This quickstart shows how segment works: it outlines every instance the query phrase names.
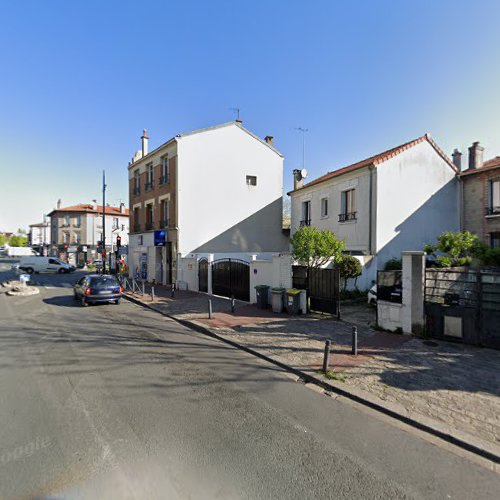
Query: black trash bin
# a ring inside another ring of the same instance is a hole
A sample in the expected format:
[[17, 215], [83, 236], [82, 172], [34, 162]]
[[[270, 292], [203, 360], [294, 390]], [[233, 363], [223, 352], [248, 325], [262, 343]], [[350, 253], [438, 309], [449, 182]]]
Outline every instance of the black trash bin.
[[257, 301], [257, 306], [262, 309], [267, 309], [269, 305], [268, 299], [269, 289], [270, 287], [266, 285], [258, 285], [256, 286], [255, 286]]
[[300, 308], [300, 290], [291, 288], [287, 290], [286, 295], [287, 295], [286, 306], [288, 314], [293, 315], [298, 315]]

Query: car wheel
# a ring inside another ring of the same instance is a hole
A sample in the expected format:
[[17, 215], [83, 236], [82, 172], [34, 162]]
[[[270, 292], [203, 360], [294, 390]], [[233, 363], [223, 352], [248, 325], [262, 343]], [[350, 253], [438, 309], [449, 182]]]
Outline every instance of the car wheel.
[[76, 292], [74, 292], [73, 297], [73, 298], [75, 301], [78, 300], [78, 296], [77, 296]]
[[25, 269], [26, 273], [28, 274], [32, 274], [34, 273], [34, 269], [30, 267], [29, 267]]
[[62, 274], [64, 271], [65, 270], [61, 268], [59, 269], [58, 270], [58, 274]]
[[83, 296], [81, 299], [81, 306], [84, 307], [88, 306], [88, 304]]
[[114, 303], [117, 305], [121, 304], [120, 303], [120, 299], [116, 300]]

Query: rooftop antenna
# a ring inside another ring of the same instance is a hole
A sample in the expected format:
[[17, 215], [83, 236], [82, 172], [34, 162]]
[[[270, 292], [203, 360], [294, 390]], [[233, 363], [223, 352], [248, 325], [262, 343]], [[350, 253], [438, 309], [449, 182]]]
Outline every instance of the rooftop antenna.
[[240, 108], [236, 107], [234, 108], [228, 108], [235, 113], [237, 117], [236, 120], [237, 121], [241, 121], [240, 118]]
[[310, 130], [302, 127], [296, 127], [295, 130], [300, 131], [298, 132], [302, 133], [302, 167], [304, 170], [305, 164], [305, 133], [309, 131]]

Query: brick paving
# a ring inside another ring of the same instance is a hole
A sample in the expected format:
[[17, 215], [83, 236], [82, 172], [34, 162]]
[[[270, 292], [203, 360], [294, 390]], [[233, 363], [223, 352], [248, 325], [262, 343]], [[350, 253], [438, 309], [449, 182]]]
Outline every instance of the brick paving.
[[[377, 398], [381, 403], [396, 404], [404, 408], [409, 416], [420, 415], [445, 424], [449, 427], [481, 439], [500, 449], [500, 351], [433, 340], [430, 346], [422, 339], [410, 336], [379, 332], [370, 327], [373, 311], [361, 304], [342, 308], [344, 321], [337, 321], [326, 316], [314, 315], [291, 317], [284, 314], [277, 315], [237, 301], [234, 315], [231, 311], [231, 301], [211, 296], [214, 315], [212, 320], [208, 319], [208, 296], [197, 292], [177, 291], [174, 299], [170, 298], [169, 291], [157, 287], [155, 306], [163, 312], [178, 318], [193, 320], [210, 328], [225, 337], [307, 373], [316, 375], [322, 364], [325, 339], [332, 340], [331, 368], [338, 374], [337, 381], [344, 387], [363, 391]], [[356, 322], [358, 329], [358, 357], [351, 356], [351, 334], [353, 324], [347, 321]], [[138, 297], [150, 303], [150, 296]]]

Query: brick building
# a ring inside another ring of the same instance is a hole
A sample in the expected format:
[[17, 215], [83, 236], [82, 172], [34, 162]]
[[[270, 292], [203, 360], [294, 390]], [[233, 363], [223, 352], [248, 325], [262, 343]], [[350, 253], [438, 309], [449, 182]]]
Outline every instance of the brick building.
[[[481, 240], [493, 248], [500, 248], [500, 156], [483, 162], [483, 156], [484, 148], [476, 141], [469, 149], [469, 160], [468, 169], [461, 172], [460, 177], [462, 181], [462, 228], [478, 235]], [[455, 150], [454, 161], [460, 163], [460, 153]]]

